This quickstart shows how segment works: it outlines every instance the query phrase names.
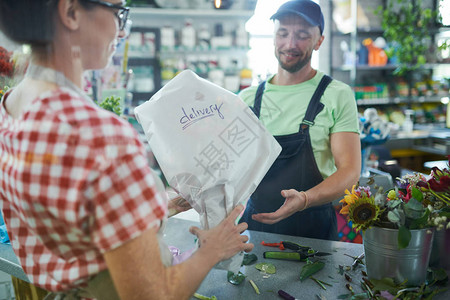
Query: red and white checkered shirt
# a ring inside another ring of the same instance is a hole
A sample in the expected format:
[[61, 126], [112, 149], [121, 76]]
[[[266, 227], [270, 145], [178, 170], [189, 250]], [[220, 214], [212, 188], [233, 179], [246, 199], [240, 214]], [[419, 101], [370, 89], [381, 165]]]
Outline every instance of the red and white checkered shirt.
[[162, 196], [156, 192], [155, 181], [147, 162], [146, 152], [136, 132], [130, 124], [80, 97], [68, 89], [62, 88], [44, 94], [33, 101], [20, 118], [14, 120], [6, 111], [2, 99], [0, 110], [0, 204], [14, 250], [31, 282], [47, 290], [54, 291], [68, 290], [85, 284], [89, 277], [107, 268], [102, 254], [120, 246], [149, 228], [158, 226], [167, 213], [167, 206]]

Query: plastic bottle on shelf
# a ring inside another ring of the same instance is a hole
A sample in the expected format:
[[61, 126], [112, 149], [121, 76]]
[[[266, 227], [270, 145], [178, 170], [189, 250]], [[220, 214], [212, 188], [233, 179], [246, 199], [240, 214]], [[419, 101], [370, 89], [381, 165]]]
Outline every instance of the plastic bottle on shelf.
[[184, 48], [189, 49], [194, 49], [196, 45], [196, 31], [192, 24], [192, 20], [186, 20], [185, 25], [182, 29], [181, 32], [181, 44]]
[[133, 96], [132, 92], [126, 92], [126, 94], [124, 102], [124, 109], [123, 114], [126, 115], [131, 115], [129, 114], [133, 112]]
[[175, 43], [176, 45], [175, 38], [175, 31], [173, 27], [169, 26], [163, 26], [161, 29], [161, 45], [162, 49], [167, 50], [171, 50], [175, 48]]
[[210, 47], [211, 33], [209, 32], [208, 25], [206, 24], [201, 24], [200, 29], [198, 33], [198, 43], [201, 49], [209, 49]]
[[248, 34], [245, 28], [245, 24], [241, 23], [240, 23], [236, 29], [235, 34], [236, 32], [235, 46], [239, 48], [247, 48], [248, 46]]
[[239, 90], [243, 90], [243, 89], [248, 87], [251, 86], [252, 82], [252, 70], [248, 68], [243, 68], [240, 72], [240, 81]]
[[414, 114], [414, 110], [408, 109], [406, 110], [405, 111], [405, 120], [402, 126], [403, 131], [406, 133], [412, 133], [413, 129], [413, 124], [412, 115]]
[[224, 79], [225, 75], [224, 72], [218, 64], [217, 59], [211, 59], [209, 63], [210, 67], [208, 74], [208, 80], [222, 87], [224, 87]]

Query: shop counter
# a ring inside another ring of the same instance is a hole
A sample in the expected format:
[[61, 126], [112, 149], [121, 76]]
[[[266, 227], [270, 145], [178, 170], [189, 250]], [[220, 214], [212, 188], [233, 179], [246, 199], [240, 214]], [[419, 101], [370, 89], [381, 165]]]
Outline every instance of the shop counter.
[[[258, 259], [256, 263], [272, 263], [276, 268], [276, 274], [266, 274], [256, 269], [255, 264], [241, 267], [241, 271], [247, 278], [239, 285], [233, 285], [227, 281], [227, 270], [212, 269], [200, 286], [196, 293], [210, 297], [214, 295], [218, 300], [237, 299], [256, 299], [260, 300], [267, 299], [283, 299], [276, 294], [280, 289], [299, 299], [338, 299], [351, 293], [346, 286], [348, 283], [356, 294], [363, 292], [360, 282], [363, 276], [362, 271], [366, 269], [361, 264], [352, 270], [351, 266], [354, 260], [351, 256], [355, 257], [363, 253], [363, 246], [359, 244], [329, 241], [297, 237], [253, 231], [245, 231], [244, 234], [249, 236], [251, 242], [255, 244], [255, 248], [251, 253], [256, 254]], [[291, 241], [305, 246], [309, 246], [318, 251], [331, 253], [331, 255], [319, 258], [325, 262], [325, 268], [312, 276], [329, 284], [325, 285], [326, 291], [310, 278], [301, 282], [299, 276], [301, 269], [306, 262], [269, 259], [263, 259], [263, 251], [281, 251], [277, 248], [260, 245], [262, 241], [269, 243], [277, 243], [283, 241]], [[189, 233], [189, 228], [194, 225], [199, 226], [198, 222], [174, 217], [168, 220], [165, 230], [164, 239], [167, 244], [178, 248], [183, 252], [195, 248], [195, 237]], [[0, 270], [26, 281], [28, 280], [19, 263], [10, 245], [0, 243]], [[450, 289], [437, 295], [432, 299], [450, 299]], [[260, 294], [256, 293], [249, 280], [253, 281], [258, 287]], [[343, 274], [349, 275], [352, 281], [350, 283]]]
[[[209, 297], [215, 295], [218, 300], [233, 299], [256, 299], [260, 300], [267, 299], [283, 299], [276, 294], [280, 289], [287, 292], [297, 299], [343, 299], [344, 295], [352, 294], [345, 285], [350, 284], [355, 294], [362, 293], [361, 282], [363, 276], [362, 272], [366, 268], [360, 265], [351, 270], [351, 266], [354, 260], [351, 256], [355, 257], [363, 253], [363, 245], [343, 242], [338, 242], [274, 234], [254, 231], [245, 231], [244, 234], [249, 236], [251, 242], [256, 245], [252, 253], [258, 257], [257, 263], [272, 263], [276, 268], [276, 273], [271, 275], [265, 274], [255, 268], [255, 264], [241, 267], [241, 271], [246, 277], [245, 281], [239, 285], [232, 285], [227, 280], [227, 271], [216, 269], [211, 270], [196, 292]], [[277, 243], [281, 241], [291, 241], [305, 246], [309, 246], [318, 251], [332, 253], [319, 259], [325, 262], [325, 268], [312, 276], [320, 280], [332, 285], [325, 285], [326, 291], [315, 282], [311, 279], [300, 281], [299, 277], [301, 269], [306, 262], [294, 261], [287, 261], [275, 259], [263, 259], [263, 251], [281, 251], [277, 248], [260, 245], [262, 241], [269, 243]], [[198, 223], [182, 219], [172, 218], [168, 222], [164, 237], [167, 244], [171, 246], [175, 246], [184, 251], [191, 249], [194, 245], [194, 238], [189, 232], [189, 227]], [[436, 295], [433, 299], [450, 299], [450, 290], [445, 291], [447, 292]], [[351, 277], [352, 281], [348, 281], [342, 273], [340, 266], [345, 269], [350, 268], [350, 270], [344, 272]], [[258, 296], [249, 281], [250, 279], [255, 283], [260, 291]]]
[[431, 129], [425, 126], [415, 125], [416, 130], [410, 133], [399, 132], [396, 134], [392, 134], [390, 138], [386, 143], [386, 147], [390, 150], [405, 149], [410, 149], [427, 153], [439, 155], [450, 155], [450, 128], [437, 128]]

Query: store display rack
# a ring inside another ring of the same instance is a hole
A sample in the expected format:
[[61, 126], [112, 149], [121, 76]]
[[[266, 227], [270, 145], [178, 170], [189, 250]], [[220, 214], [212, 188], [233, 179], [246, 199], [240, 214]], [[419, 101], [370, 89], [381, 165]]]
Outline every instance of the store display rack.
[[[449, 91], [450, 80], [448, 80], [450, 72], [450, 65], [447, 61], [427, 63], [412, 73], [415, 86], [411, 89], [406, 80], [393, 74], [398, 65], [391, 62], [385, 65], [376, 66], [360, 63], [359, 57], [361, 44], [363, 40], [368, 38], [375, 39], [384, 35], [381, 26], [381, 16], [375, 14], [375, 9], [381, 5], [386, 5], [386, 0], [350, 0], [350, 14], [352, 29], [349, 33], [343, 33], [339, 31], [337, 26], [333, 19], [333, 11], [340, 2], [335, 0], [329, 0], [331, 14], [329, 21], [331, 25], [330, 36], [330, 72], [333, 77], [346, 83], [354, 88], [358, 106], [361, 111], [373, 105], [381, 111], [390, 110], [419, 109], [421, 105], [426, 105], [427, 109], [431, 109], [443, 119], [447, 108], [445, 101], [450, 96]], [[429, 31], [434, 42], [438, 37], [450, 38], [450, 27], [438, 25]], [[361, 17], [360, 12], [364, 12], [370, 23], [365, 26], [360, 26]], [[438, 73], [448, 78], [437, 82], [433, 81], [433, 77]], [[427, 0], [434, 10], [438, 8], [439, 0]], [[344, 55], [341, 44], [348, 45], [348, 52]]]
[[[245, 24], [254, 12], [250, 10], [222, 9], [218, 10], [212, 9], [164, 9], [148, 7], [134, 7], [130, 10], [132, 23], [131, 34], [129, 41], [128, 67], [133, 70], [134, 77], [131, 83], [131, 91], [133, 95], [133, 104], [136, 105], [148, 99], [168, 81], [180, 71], [187, 68], [192, 69], [200, 76], [204, 77], [234, 92], [239, 85], [239, 71], [247, 65], [248, 40], [237, 44], [237, 29], [245, 28]], [[188, 26], [192, 26], [196, 33], [191, 33], [196, 41], [186, 46], [182, 41], [182, 31]], [[200, 29], [207, 32], [211, 39], [211, 43], [202, 41], [199, 35]], [[167, 35], [167, 29], [172, 33], [173, 41], [164, 40]], [[224, 36], [222, 40], [217, 39], [213, 40], [216, 35]], [[152, 78], [151, 82], [147, 79]]]

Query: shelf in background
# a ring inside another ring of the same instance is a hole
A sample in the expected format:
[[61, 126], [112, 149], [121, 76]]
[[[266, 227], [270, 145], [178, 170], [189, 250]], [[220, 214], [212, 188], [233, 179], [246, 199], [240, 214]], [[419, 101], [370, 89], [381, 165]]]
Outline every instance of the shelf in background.
[[[376, 27], [378, 28], [372, 28], [368, 29], [364, 28], [359, 28], [356, 30], [356, 34], [359, 35], [382, 35], [384, 31], [381, 27]], [[337, 30], [333, 30], [332, 33], [334, 35], [337, 37], [340, 36], [346, 36], [350, 37], [353, 33], [354, 32], [344, 33]]]
[[249, 50], [249, 48], [216, 48], [200, 49], [202, 48], [194, 49], [188, 49], [179, 48], [175, 49], [161, 49], [160, 52], [160, 57], [164, 57], [178, 55], [182, 54], [187, 55], [198, 55], [205, 54], [209, 55], [214, 54], [218, 55], [221, 54], [246, 54]]
[[381, 66], [373, 66], [358, 64], [356, 65], [345, 65], [337, 67], [333, 67], [333, 70], [342, 71], [350, 71], [354, 69], [362, 71], [367, 70], [367, 71], [374, 70], [393, 70], [398, 67], [397, 65], [389, 64]]
[[130, 11], [132, 20], [135, 18], [145, 18], [147, 19], [153, 16], [160, 18], [181, 18], [179, 17], [188, 18], [205, 18], [209, 19], [224, 18], [241, 18], [247, 20], [254, 14], [254, 10], [230, 10], [200, 9], [162, 9], [147, 7], [131, 7]]
[[130, 56], [128, 59], [128, 65], [131, 66], [139, 66], [143, 65], [152, 66], [157, 63], [159, 63], [159, 62], [158, 58], [154, 57], [149, 57], [141, 56], [143, 57], [135, 56]]
[[[334, 65], [333, 70], [338, 71], [350, 71], [354, 69], [358, 71], [384, 70], [393, 70], [395, 69], [399, 66], [395, 64], [390, 64], [379, 66], [374, 66], [359, 64], [355, 64], [357, 65], [349, 65], [335, 66]], [[418, 68], [418, 70], [422, 69], [423, 70], [432, 69], [440, 67], [450, 67], [450, 63], [426, 63]]]
[[357, 105], [365, 106], [368, 105], [388, 105], [393, 104], [412, 103], [410, 102], [417, 103], [439, 103], [443, 97], [448, 97], [449, 95], [435, 95], [431, 96], [415, 96], [411, 98], [405, 97], [383, 98], [362, 99], [358, 99], [357, 101]]

